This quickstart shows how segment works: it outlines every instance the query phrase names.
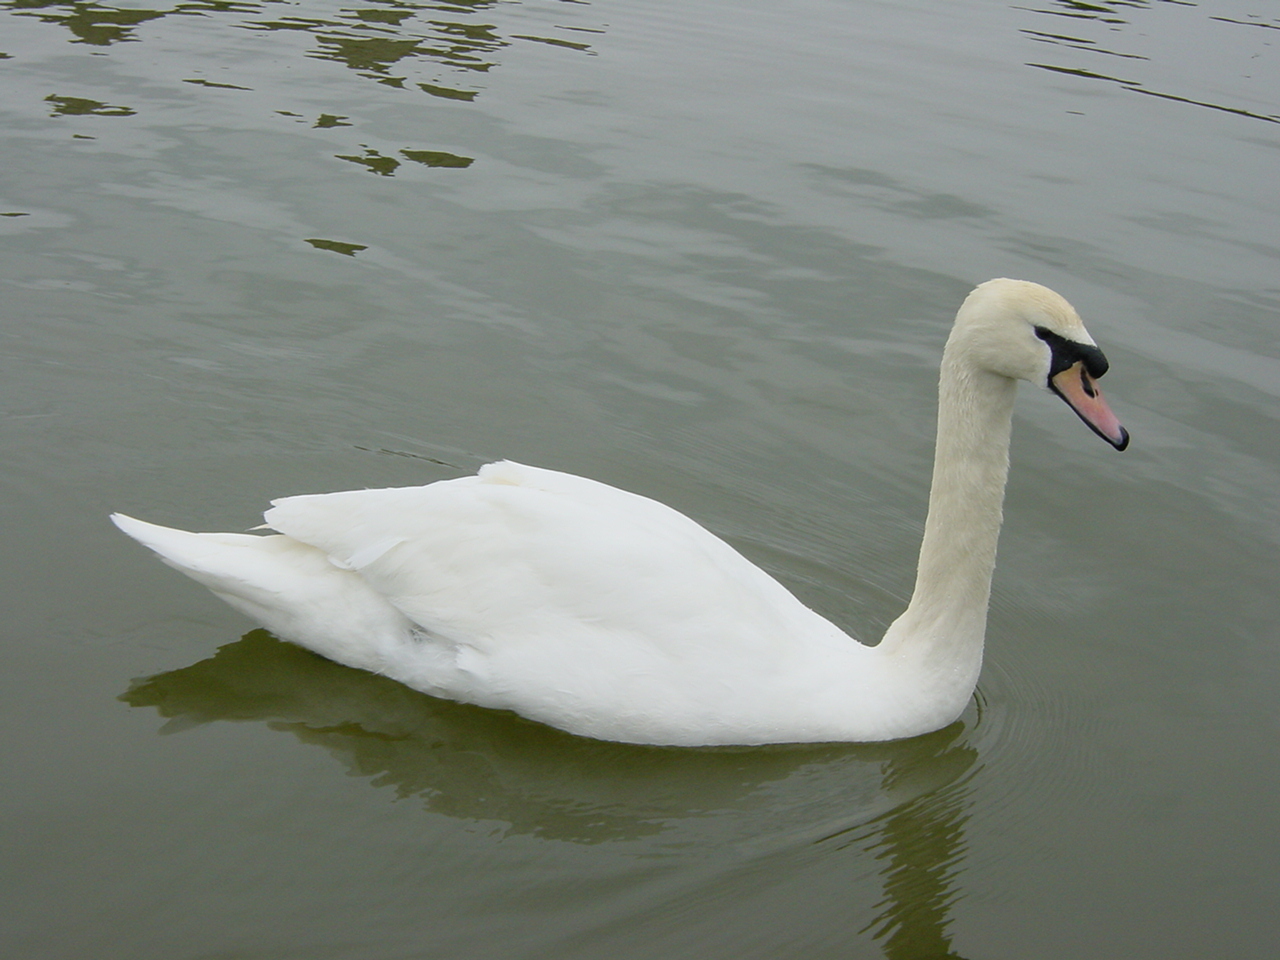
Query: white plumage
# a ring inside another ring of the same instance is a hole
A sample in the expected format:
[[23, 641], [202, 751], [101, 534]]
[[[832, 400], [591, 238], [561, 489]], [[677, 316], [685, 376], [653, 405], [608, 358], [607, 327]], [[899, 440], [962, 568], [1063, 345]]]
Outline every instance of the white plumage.
[[[275, 535], [188, 533], [114, 514], [117, 526], [277, 635], [342, 663], [387, 675], [432, 695], [509, 710], [575, 733], [608, 740], [682, 745], [887, 739], [929, 732], [957, 718], [977, 681], [1005, 475], [1014, 377], [1035, 380], [1058, 391], [1094, 429], [1121, 448], [1128, 439], [1093, 387], [1086, 360], [1101, 356], [1066, 300], [1034, 284], [999, 279], [980, 286], [961, 309], [944, 357], [934, 482], [915, 595], [878, 647], [863, 646], [794, 598], [784, 587], [702, 526], [663, 504], [592, 480], [509, 462], [491, 463], [474, 476], [409, 488], [353, 491], [278, 499], [264, 517]], [[1079, 402], [1055, 378], [1079, 380], [1088, 396]]]

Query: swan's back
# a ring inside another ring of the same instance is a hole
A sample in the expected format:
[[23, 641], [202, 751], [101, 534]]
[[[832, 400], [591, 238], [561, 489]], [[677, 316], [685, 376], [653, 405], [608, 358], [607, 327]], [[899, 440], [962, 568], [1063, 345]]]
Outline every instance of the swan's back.
[[563, 614], [609, 629], [651, 628], [654, 645], [673, 657], [693, 655], [679, 634], [711, 625], [704, 611], [717, 601], [751, 619], [776, 617], [792, 598], [779, 584], [692, 520], [658, 502], [592, 480], [503, 461], [483, 468], [478, 475], [418, 487], [355, 491], [280, 499], [265, 515], [268, 527], [324, 551], [337, 566], [357, 572], [423, 628], [447, 637], [469, 638], [474, 628], [489, 631]]
[[743, 743], [742, 724], [761, 728], [758, 740], [776, 739], [777, 711], [794, 710], [794, 697], [814, 694], [804, 674], [817, 654], [824, 665], [812, 675], [812, 687], [831, 684], [831, 652], [864, 650], [723, 541], [662, 503], [580, 477], [506, 462], [488, 465], [475, 476], [415, 487], [291, 497], [276, 501], [266, 515], [268, 525], [291, 539], [316, 547], [341, 568], [352, 571], [416, 626], [407, 648], [387, 672], [421, 689], [484, 705], [508, 708], [563, 728], [611, 739], [707, 743], [707, 727], [723, 727], [726, 739]]

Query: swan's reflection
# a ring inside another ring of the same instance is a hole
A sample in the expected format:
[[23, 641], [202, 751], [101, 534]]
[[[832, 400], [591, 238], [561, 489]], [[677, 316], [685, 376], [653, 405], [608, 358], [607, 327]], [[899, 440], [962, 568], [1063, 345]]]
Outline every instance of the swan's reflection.
[[882, 942], [889, 960], [959, 960], [946, 933], [950, 908], [959, 897], [954, 884], [966, 850], [964, 835], [978, 751], [958, 741], [958, 724], [941, 733], [953, 732], [953, 738], [929, 737], [931, 752], [914, 755], [905, 763], [890, 761], [885, 768], [885, 789], [901, 788], [899, 781], [913, 782], [925, 770], [930, 787], [921, 793], [911, 789], [912, 797], [853, 833], [869, 851], [883, 860], [884, 897], [876, 906], [876, 919], [863, 930]]
[[913, 740], [882, 744], [683, 749], [634, 746], [582, 739], [508, 714], [434, 699], [388, 679], [337, 665], [257, 629], [202, 662], [135, 682], [120, 698], [131, 705], [155, 707], [168, 721], [163, 730], [173, 732], [216, 720], [255, 720], [327, 749], [354, 775], [422, 802], [430, 811], [455, 818], [495, 824], [497, 830], [583, 844], [649, 839], [650, 844], [688, 852], [691, 825], [696, 826], [696, 845], [735, 843], [767, 854], [808, 842], [865, 849], [880, 861], [885, 894], [868, 929], [891, 958], [952, 957], [945, 929], [964, 850], [963, 832], [977, 750], [969, 744], [964, 723]]

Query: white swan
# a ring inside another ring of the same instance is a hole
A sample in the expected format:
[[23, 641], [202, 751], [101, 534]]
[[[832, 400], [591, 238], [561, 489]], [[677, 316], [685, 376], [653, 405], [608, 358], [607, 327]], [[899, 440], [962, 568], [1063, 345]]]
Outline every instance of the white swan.
[[278, 535], [187, 533], [114, 514], [116, 526], [276, 634], [344, 664], [381, 673], [433, 695], [515, 712], [576, 734], [624, 742], [689, 745], [886, 740], [929, 732], [955, 720], [978, 681], [1005, 482], [1016, 379], [1030, 380], [1058, 394], [1103, 438], [1123, 450], [1129, 439], [1095, 386], [1108, 364], [1069, 303], [1038, 284], [997, 278], [974, 289], [959, 311], [942, 359], [935, 466], [915, 589], [909, 605], [876, 647], [862, 645], [794, 598], [784, 587], [702, 526], [656, 501], [572, 475], [505, 462], [489, 464], [472, 476], [417, 487], [343, 492], [278, 499], [264, 517]]

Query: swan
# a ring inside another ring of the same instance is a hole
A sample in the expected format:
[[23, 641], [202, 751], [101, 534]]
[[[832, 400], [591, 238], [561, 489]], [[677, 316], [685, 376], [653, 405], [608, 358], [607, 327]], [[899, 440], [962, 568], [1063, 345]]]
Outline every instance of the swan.
[[1029, 380], [1057, 394], [1100, 436], [1122, 451], [1130, 439], [1096, 386], [1109, 364], [1067, 300], [1040, 284], [1000, 278], [981, 284], [962, 302], [941, 362], [936, 450], [929, 503], [912, 599], [875, 647], [862, 644], [800, 602], [776, 580], [691, 519], [659, 502], [582, 477], [507, 461], [487, 464], [477, 474], [416, 487], [362, 490], [281, 498], [264, 514], [269, 535], [185, 532], [114, 514], [117, 527], [277, 635], [342, 664], [383, 674], [434, 696], [507, 710], [578, 735], [611, 741], [682, 746], [898, 739], [931, 732], [957, 719], [977, 684], [1002, 510], [1016, 381]]

